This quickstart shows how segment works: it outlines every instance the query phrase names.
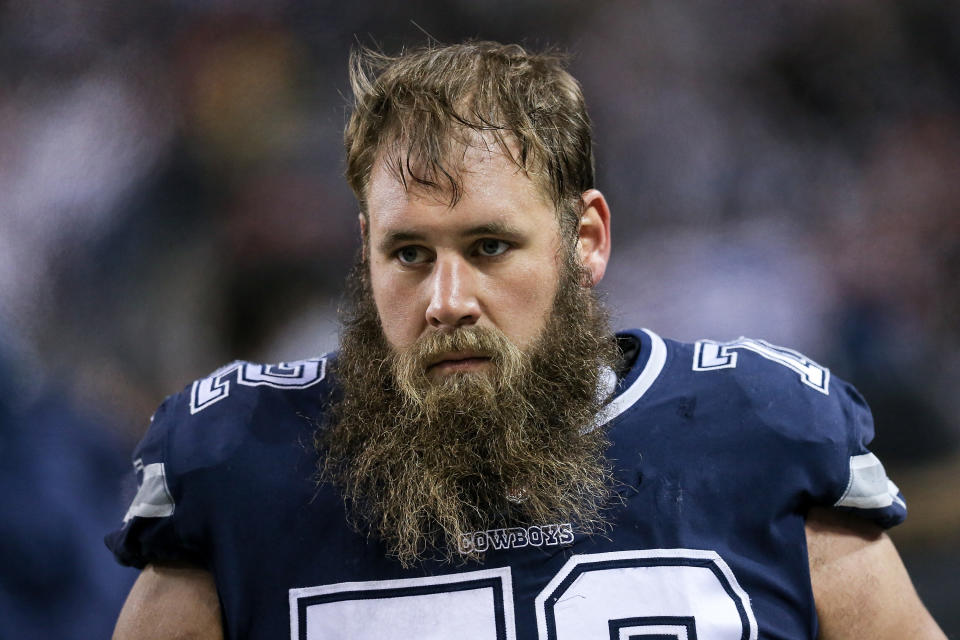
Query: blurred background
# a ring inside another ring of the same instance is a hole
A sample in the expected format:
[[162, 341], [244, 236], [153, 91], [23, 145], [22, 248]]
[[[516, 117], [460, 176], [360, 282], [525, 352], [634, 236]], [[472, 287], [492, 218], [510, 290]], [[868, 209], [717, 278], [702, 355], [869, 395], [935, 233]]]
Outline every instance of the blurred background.
[[598, 182], [613, 208], [614, 259], [603, 286], [618, 326], [643, 326], [680, 339], [758, 337], [797, 348], [858, 385], [874, 409], [879, 436], [873, 447], [907, 497], [912, 516], [892, 534], [928, 606], [948, 632], [960, 638], [960, 418], [960, 4], [930, 1], [742, 2], [615, 2], [464, 0], [395, 3], [192, 0], [10, 0], [0, 3], [0, 504], [0, 638], [106, 638], [135, 572], [115, 567], [100, 538], [120, 521], [129, 501], [129, 455], [160, 399], [233, 358], [267, 362], [306, 357], [336, 348], [339, 291], [357, 244], [356, 206], [343, 178], [342, 130], [348, 114], [347, 56], [357, 42], [395, 52], [402, 46], [483, 38], [568, 50], [594, 119]]

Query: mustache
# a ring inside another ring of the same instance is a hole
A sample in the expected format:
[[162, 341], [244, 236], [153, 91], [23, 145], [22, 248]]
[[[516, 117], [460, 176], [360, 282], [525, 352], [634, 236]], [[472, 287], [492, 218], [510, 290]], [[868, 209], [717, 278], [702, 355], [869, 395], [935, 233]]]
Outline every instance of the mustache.
[[432, 365], [453, 355], [467, 353], [471, 357], [489, 358], [494, 372], [489, 381], [496, 386], [498, 381], [511, 379], [523, 370], [525, 365], [525, 354], [499, 328], [483, 326], [459, 327], [455, 331], [431, 333], [422, 337], [406, 349], [394, 352], [391, 359], [391, 369], [398, 388], [415, 401], [422, 401], [424, 395], [432, 383], [428, 378], [428, 372]]
[[410, 347], [408, 356], [415, 365], [428, 367], [441, 357], [448, 354], [467, 352], [480, 357], [489, 357], [493, 359], [503, 358], [513, 345], [500, 330], [494, 327], [462, 327], [450, 332], [438, 332], [425, 335]]

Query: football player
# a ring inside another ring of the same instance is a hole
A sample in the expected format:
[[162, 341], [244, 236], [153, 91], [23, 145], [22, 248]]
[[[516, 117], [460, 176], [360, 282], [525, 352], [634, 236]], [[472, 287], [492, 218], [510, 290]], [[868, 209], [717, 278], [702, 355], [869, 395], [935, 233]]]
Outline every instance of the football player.
[[445, 47], [433, 46], [391, 57], [360, 51], [351, 64], [355, 106], [345, 134], [348, 179], [360, 203], [361, 256], [348, 282], [349, 295], [339, 353], [275, 366], [233, 362], [163, 402], [133, 457], [140, 488], [120, 528], [107, 537], [119, 561], [143, 569], [117, 622], [115, 638], [517, 638], [572, 639], [942, 638], [883, 529], [904, 520], [905, 500], [867, 446], [873, 431], [869, 410], [856, 390], [801, 354], [760, 340], [673, 342], [645, 329], [614, 333], [592, 289], [603, 277], [611, 252], [611, 210], [594, 182], [590, 126], [580, 88], [556, 57], [492, 43], [475, 42]]

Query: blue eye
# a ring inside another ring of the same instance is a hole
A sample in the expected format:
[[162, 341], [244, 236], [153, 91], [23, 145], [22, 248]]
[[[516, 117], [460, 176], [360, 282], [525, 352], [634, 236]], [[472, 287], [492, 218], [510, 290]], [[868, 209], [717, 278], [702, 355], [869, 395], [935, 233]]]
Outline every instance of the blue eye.
[[478, 245], [478, 251], [480, 255], [487, 257], [494, 257], [504, 253], [511, 247], [508, 243], [501, 240], [491, 239], [482, 239]]
[[415, 246], [407, 246], [399, 249], [396, 253], [397, 258], [403, 265], [411, 265], [418, 264], [426, 260], [426, 252], [423, 248]]

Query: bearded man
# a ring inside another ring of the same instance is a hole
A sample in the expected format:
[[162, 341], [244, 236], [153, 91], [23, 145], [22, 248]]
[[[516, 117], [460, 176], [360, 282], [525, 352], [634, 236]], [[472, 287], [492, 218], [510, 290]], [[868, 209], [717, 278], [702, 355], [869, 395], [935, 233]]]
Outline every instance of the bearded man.
[[575, 638], [943, 638], [917, 597], [891, 543], [881, 530], [905, 518], [904, 500], [866, 444], [873, 435], [869, 411], [855, 390], [801, 354], [757, 340], [679, 344], [642, 329], [613, 334], [592, 288], [602, 278], [610, 255], [610, 210], [594, 183], [590, 128], [580, 88], [555, 56], [528, 53], [519, 47], [480, 42], [410, 51], [394, 58], [361, 51], [351, 65], [356, 106], [346, 131], [347, 177], [359, 201], [362, 252], [350, 279], [339, 354], [273, 366], [234, 362], [165, 401], [134, 456], [141, 489], [109, 545], [121, 562], [143, 568], [117, 624], [116, 638]]

